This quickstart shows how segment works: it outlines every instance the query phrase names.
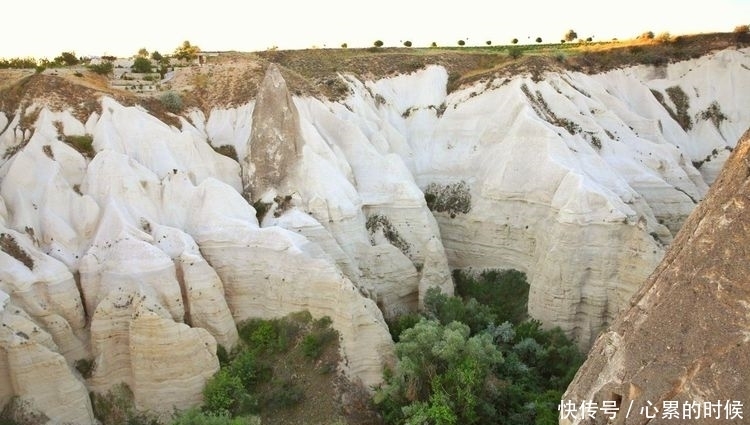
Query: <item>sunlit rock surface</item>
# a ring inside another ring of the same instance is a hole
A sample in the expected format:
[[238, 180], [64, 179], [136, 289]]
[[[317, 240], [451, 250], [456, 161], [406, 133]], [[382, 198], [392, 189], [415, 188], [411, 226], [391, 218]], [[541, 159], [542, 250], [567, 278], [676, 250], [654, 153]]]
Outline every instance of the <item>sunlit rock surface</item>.
[[[187, 111], [178, 130], [137, 107], [127, 107], [110, 98], [100, 98], [101, 110], [82, 122], [69, 112], [40, 108], [32, 128], [21, 121], [21, 113], [0, 116], [0, 293], [4, 304], [0, 359], [0, 405], [18, 396], [55, 421], [92, 422], [87, 391], [105, 392], [121, 382], [129, 385], [140, 409], [158, 410], [158, 396], [179, 407], [200, 403], [202, 384], [217, 370], [216, 346], [230, 348], [237, 343], [237, 322], [254, 317], [272, 318], [305, 309], [317, 317], [329, 315], [342, 338], [343, 372], [369, 386], [377, 383], [394, 350], [383, 318], [419, 308], [430, 286], [452, 294], [451, 268], [516, 268], [529, 274], [529, 313], [549, 325], [559, 325], [584, 347], [610, 322], [662, 258], [675, 233], [706, 192], [750, 118], [741, 100], [750, 94], [747, 50], [728, 50], [660, 68], [642, 66], [593, 75], [571, 72], [546, 74], [540, 82], [525, 76], [485, 81], [452, 93], [446, 92], [447, 71], [437, 66], [378, 81], [362, 81], [343, 75], [351, 94], [339, 102], [290, 95], [277, 67], [271, 66], [257, 98], [235, 108]], [[63, 140], [70, 135], [90, 137], [93, 151], [85, 157]], [[94, 362], [90, 377], [83, 377], [73, 365], [82, 359]], [[218, 154], [213, 148], [233, 146], [237, 160]], [[20, 347], [29, 351], [26, 366], [16, 366]], [[46, 383], [31, 382], [45, 372]]]
[[[629, 308], [617, 317], [613, 325], [598, 338], [563, 398], [575, 402], [591, 401], [600, 406], [607, 402], [622, 405], [618, 418], [625, 418], [624, 407], [633, 405], [639, 410], [652, 404], [662, 412], [664, 400], [677, 404], [682, 422], [693, 420], [699, 415], [700, 424], [746, 423], [747, 397], [750, 392], [748, 375], [750, 354], [748, 339], [750, 296], [747, 277], [750, 270], [747, 251], [744, 247], [750, 234], [749, 186], [750, 132], [746, 134], [726, 163], [706, 198], [694, 211], [686, 222], [660, 264], [631, 300]], [[631, 424], [666, 424], [674, 421], [652, 410], [653, 419], [634, 414], [618, 423]], [[561, 424], [605, 424], [607, 417], [601, 414], [594, 420], [581, 420], [580, 414], [561, 415]], [[704, 402], [719, 405], [718, 409], [704, 409]], [[699, 408], [691, 410], [691, 403], [699, 403]]]

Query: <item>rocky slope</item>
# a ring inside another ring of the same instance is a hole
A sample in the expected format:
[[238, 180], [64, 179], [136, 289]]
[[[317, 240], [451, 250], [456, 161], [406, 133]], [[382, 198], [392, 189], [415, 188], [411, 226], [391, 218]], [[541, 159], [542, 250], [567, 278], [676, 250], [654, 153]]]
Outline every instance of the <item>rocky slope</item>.
[[[436, 286], [451, 293], [450, 268], [517, 268], [529, 273], [531, 316], [564, 328], [585, 347], [616, 314], [661, 259], [664, 247], [699, 200], [750, 117], [738, 101], [750, 92], [748, 50], [729, 50], [660, 68], [642, 66], [593, 75], [571, 72], [548, 73], [541, 80], [522, 75], [485, 81], [449, 94], [447, 70], [437, 65], [405, 75], [370, 82], [343, 75], [349, 95], [336, 102], [290, 94], [279, 68], [270, 66], [255, 98], [240, 106], [187, 111], [180, 117], [158, 115], [180, 126], [167, 124], [145, 110], [105, 96], [98, 100], [97, 112], [75, 115], [54, 96], [58, 78], [41, 75], [25, 80], [23, 88], [45, 83], [50, 96], [36, 95], [19, 109], [0, 116], [0, 245], [2, 321], [0, 348], [0, 406], [16, 396], [55, 421], [92, 422], [87, 390], [103, 392], [123, 381], [132, 389], [138, 408], [167, 412], [199, 402], [202, 385], [217, 369], [216, 345], [231, 348], [238, 338], [235, 323], [251, 317], [277, 317], [306, 308], [316, 317], [328, 315], [341, 335], [345, 374], [368, 385], [376, 384], [393, 347], [383, 318], [418, 308], [427, 289]], [[82, 376], [74, 366], [81, 359], [94, 361], [90, 375]], [[38, 377], [56, 376], [43, 386]]]
[[[622, 406], [616, 424], [687, 423], [699, 418], [701, 423], [746, 423], [747, 396], [750, 392], [747, 375], [750, 346], [748, 342], [750, 295], [747, 279], [750, 269], [746, 244], [750, 233], [750, 212], [748, 205], [750, 166], [750, 132], [748, 132], [732, 154], [708, 195], [687, 220], [661, 263], [633, 298], [629, 309], [618, 317], [614, 325], [599, 337], [590, 352], [587, 360], [568, 389], [563, 399], [578, 402], [590, 400], [601, 406], [606, 400]], [[561, 424], [610, 424], [602, 413], [583, 421], [580, 412], [562, 417]], [[670, 402], [678, 405], [678, 422], [665, 413]], [[650, 410], [651, 420], [642, 409], [652, 404], [660, 413]], [[635, 406], [630, 416], [625, 418], [627, 406]], [[706, 409], [704, 403], [714, 404]]]

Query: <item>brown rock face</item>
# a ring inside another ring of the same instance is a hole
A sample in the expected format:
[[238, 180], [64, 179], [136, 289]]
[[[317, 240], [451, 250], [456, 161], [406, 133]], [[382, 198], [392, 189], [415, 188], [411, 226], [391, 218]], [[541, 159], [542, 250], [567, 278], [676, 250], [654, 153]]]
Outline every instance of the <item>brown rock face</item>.
[[296, 160], [297, 156], [301, 154], [302, 138], [300, 128], [298, 112], [289, 92], [285, 81], [276, 65], [271, 63], [268, 68], [264, 79], [257, 96], [252, 118], [251, 136], [249, 150], [243, 166], [243, 179], [246, 193], [250, 193], [254, 200], [262, 195], [264, 191], [281, 183]]
[[[737, 146], [707, 196], [686, 221], [661, 263], [631, 301], [631, 307], [620, 315], [610, 329], [599, 337], [563, 398], [577, 404], [576, 415], [562, 408], [560, 424], [571, 424], [742, 424], [750, 422], [750, 246], [750, 130]], [[595, 402], [599, 409], [592, 417], [581, 419], [581, 402]], [[620, 410], [611, 422], [601, 409], [605, 400], [616, 403]], [[676, 415], [668, 408], [676, 406]]]

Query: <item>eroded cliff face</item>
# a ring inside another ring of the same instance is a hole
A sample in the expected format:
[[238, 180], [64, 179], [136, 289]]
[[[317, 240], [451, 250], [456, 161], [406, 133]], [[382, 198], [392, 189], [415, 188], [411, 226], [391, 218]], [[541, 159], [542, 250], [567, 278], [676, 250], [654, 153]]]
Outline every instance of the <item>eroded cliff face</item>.
[[[586, 361], [564, 395], [563, 400], [604, 402], [613, 401], [622, 407], [615, 424], [633, 424], [692, 423], [697, 415], [701, 423], [744, 423], [750, 386], [747, 374], [750, 349], [748, 342], [750, 291], [747, 278], [750, 268], [746, 246], [750, 233], [750, 184], [750, 131], [735, 149], [707, 196], [686, 221], [661, 263], [631, 300], [629, 309], [619, 316], [613, 325], [597, 339]], [[655, 417], [649, 420], [644, 413], [634, 414], [650, 403], [662, 412], [664, 401], [677, 402], [679, 414], [677, 422], [651, 410]], [[595, 419], [581, 420], [579, 414], [561, 418], [561, 424], [605, 424], [607, 417], [599, 413]], [[722, 402], [718, 410], [704, 410], [704, 402], [716, 403]], [[696, 402], [700, 405], [687, 416], [682, 407]], [[632, 404], [635, 408], [628, 419], [622, 410]], [[739, 417], [732, 413], [731, 402], [739, 403]]]
[[[0, 210], [0, 292], [4, 304], [0, 357], [0, 406], [16, 396], [52, 419], [75, 418], [74, 423], [92, 422], [88, 391], [104, 392], [122, 382], [131, 387], [138, 408], [158, 411], [200, 403], [202, 385], [217, 369], [216, 346], [232, 347], [238, 341], [236, 323], [251, 317], [272, 318], [307, 309], [316, 317], [330, 316], [341, 337], [344, 373], [368, 386], [378, 383], [394, 349], [383, 318], [419, 308], [430, 286], [452, 294], [451, 268], [516, 268], [528, 273], [531, 286], [529, 313], [550, 325], [559, 325], [585, 347], [614, 317], [657, 264], [673, 234], [707, 190], [714, 168], [734, 145], [731, 137], [750, 122], [750, 115], [734, 98], [749, 91], [747, 51], [727, 51], [655, 71], [647, 66], [591, 76], [575, 73], [550, 73], [540, 82], [524, 76], [489, 81], [448, 95], [446, 70], [437, 66], [381, 81], [360, 81], [344, 75], [350, 95], [339, 103], [290, 95], [278, 69], [272, 66], [255, 99], [240, 107], [187, 112], [180, 129], [168, 125], [138, 107], [127, 107], [105, 96], [101, 109], [82, 122], [70, 113], [45, 107], [44, 99], [13, 116], [0, 115]], [[85, 157], [63, 140], [72, 135], [90, 137], [93, 151]], [[21, 346], [34, 350], [34, 367], [18, 367], [12, 355]], [[33, 382], [47, 365], [59, 384], [40, 386]], [[83, 378], [73, 366], [80, 359], [94, 360], [90, 378]], [[237, 161], [216, 153], [211, 147], [234, 147]], [[20, 118], [39, 112], [32, 127]], [[686, 115], [692, 119], [689, 129], [677, 123]], [[706, 74], [726, 76], [717, 82]]]

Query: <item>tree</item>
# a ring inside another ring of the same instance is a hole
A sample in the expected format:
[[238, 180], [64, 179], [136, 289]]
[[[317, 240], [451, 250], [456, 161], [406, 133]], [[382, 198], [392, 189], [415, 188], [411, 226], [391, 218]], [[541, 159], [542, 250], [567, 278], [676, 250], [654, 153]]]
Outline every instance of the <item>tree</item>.
[[162, 55], [157, 51], [155, 51], [151, 53], [151, 59], [158, 62], [162, 61], [162, 59], [164, 59], [163, 55]]
[[340, 47], [343, 49], [344, 49], [348, 48], [348, 44], [346, 43], [342, 43]]
[[384, 44], [382, 40], [376, 40], [373, 44], [375, 47], [379, 48], [383, 46], [383, 44]]
[[513, 38], [511, 41], [511, 43], [515, 45], [516, 44], [517, 44], [519, 40], [517, 38]]
[[412, 47], [412, 42], [408, 40], [403, 43], [403, 45], [406, 47]]
[[491, 335], [487, 332], [471, 336], [469, 327], [459, 322], [454, 322], [444, 325], [434, 320], [422, 320], [413, 327], [404, 331], [396, 348], [399, 363], [393, 375], [386, 379], [386, 385], [379, 390], [376, 399], [379, 405], [393, 407], [386, 412], [386, 423], [404, 422], [398, 419], [406, 419], [405, 423], [466, 424], [478, 423], [486, 410], [485, 388], [492, 369], [503, 361], [501, 353], [493, 343]]
[[487, 40], [486, 43], [486, 45], [491, 46], [492, 42], [491, 40]]
[[542, 42], [542, 38], [540, 37], [538, 37], [534, 40], [538, 43], [541, 43]]
[[139, 56], [135, 60], [131, 69], [134, 73], [148, 73], [152, 72], [152, 64], [151, 60], [146, 57]]
[[61, 55], [55, 58], [54, 62], [58, 64], [63, 64], [67, 66], [71, 66], [75, 65], [79, 63], [79, 61], [74, 52], [70, 51], [71, 52], [62, 52]]
[[460, 46], [464, 46], [465, 45], [465, 41], [463, 40], [458, 40], [457, 44]]
[[178, 59], [185, 60], [192, 60], [196, 58], [198, 53], [201, 51], [199, 47], [191, 44], [189, 41], [185, 40], [179, 47], [175, 49], [174, 53], [174, 57]]
[[437, 47], [437, 43], [433, 41], [431, 44], [431, 47]]
[[564, 40], [568, 42], [569, 42], [573, 41], [578, 38], [578, 36], [576, 32], [573, 29], [569, 29], [564, 35]]
[[742, 24], [744, 25], [739, 25], [734, 28], [734, 33], [742, 34], [750, 32], [750, 26], [746, 24]]
[[145, 47], [138, 49], [137, 56], [140, 57], [147, 58], [149, 57], [149, 53], [148, 51]]

